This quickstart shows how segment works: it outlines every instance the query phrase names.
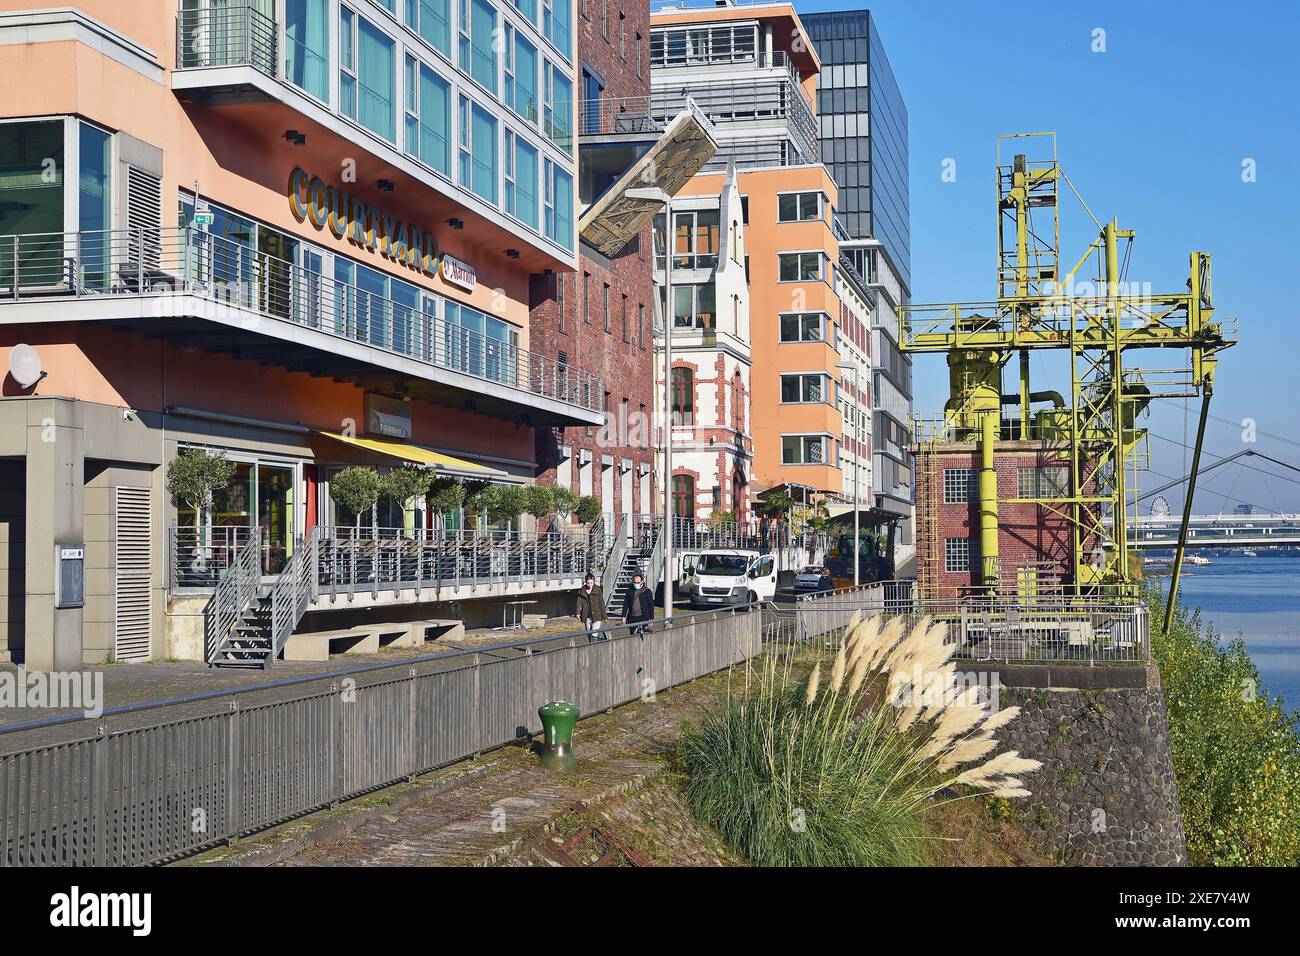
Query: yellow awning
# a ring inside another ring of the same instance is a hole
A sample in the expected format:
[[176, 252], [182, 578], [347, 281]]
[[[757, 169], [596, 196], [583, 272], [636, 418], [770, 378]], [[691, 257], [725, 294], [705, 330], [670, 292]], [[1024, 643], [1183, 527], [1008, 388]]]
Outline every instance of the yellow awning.
[[318, 434], [354, 447], [360, 448], [406, 462], [429, 467], [439, 474], [475, 479], [517, 482], [521, 480], [504, 471], [462, 459], [412, 443], [363, 437], [349, 437], [339, 433], [321, 430], [315, 430]]

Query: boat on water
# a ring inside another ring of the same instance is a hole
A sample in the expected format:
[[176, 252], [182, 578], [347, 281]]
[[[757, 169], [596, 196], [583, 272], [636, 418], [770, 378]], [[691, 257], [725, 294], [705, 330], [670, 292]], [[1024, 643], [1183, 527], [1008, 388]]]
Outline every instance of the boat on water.
[[1192, 566], [1202, 567], [1211, 565], [1212, 562], [1207, 558], [1200, 555], [1188, 554], [1185, 559], [1187, 563]]
[[1240, 553], [1242, 556], [1249, 557], [1258, 557], [1258, 552], [1251, 548], [1243, 548]]

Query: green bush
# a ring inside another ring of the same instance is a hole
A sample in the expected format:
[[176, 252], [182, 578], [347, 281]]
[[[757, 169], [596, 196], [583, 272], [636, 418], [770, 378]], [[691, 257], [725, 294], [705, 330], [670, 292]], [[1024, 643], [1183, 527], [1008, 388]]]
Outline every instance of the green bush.
[[592, 496], [581, 496], [577, 502], [572, 512], [579, 522], [586, 524], [591, 524], [601, 517], [602, 507], [600, 500]]
[[522, 510], [534, 518], [539, 520], [551, 513], [555, 506], [555, 487], [550, 485], [533, 484], [522, 486]]
[[206, 510], [214, 493], [227, 487], [235, 475], [236, 465], [227, 459], [224, 451], [210, 454], [202, 449], [189, 448], [182, 450], [167, 466], [166, 479], [168, 491], [176, 504], [188, 504], [198, 515]]
[[1164, 601], [1158, 588], [1150, 587], [1143, 593], [1151, 610], [1153, 655], [1159, 664], [1169, 721], [1171, 747], [1189, 853], [1194, 863], [1217, 865], [1295, 866], [1300, 860], [1300, 737], [1296, 715], [1289, 715], [1280, 699], [1271, 701], [1260, 685], [1259, 673], [1240, 638], [1224, 644], [1198, 614], [1178, 605], [1168, 633], [1163, 630]]
[[342, 505], [356, 516], [356, 524], [359, 528], [361, 514], [370, 509], [375, 505], [382, 492], [383, 485], [380, 477], [374, 469], [366, 466], [351, 466], [334, 473], [330, 480], [329, 488], [330, 496], [335, 503]]
[[746, 673], [743, 687], [732, 687], [697, 726], [686, 727], [678, 749], [689, 807], [698, 819], [718, 830], [731, 847], [753, 864], [779, 866], [919, 866], [935, 859], [929, 811], [950, 798], [935, 796], [956, 787], [1007, 799], [1028, 795], [1017, 775], [1040, 767], [1011, 750], [968, 770], [960, 767], [981, 761], [998, 746], [994, 733], [1020, 713], [1016, 707], [990, 714], [970, 691], [936, 696], [918, 705], [913, 674], [922, 673], [947, 688], [954, 670], [946, 661], [956, 646], [944, 644], [945, 629], [921, 622], [906, 634], [900, 621], [884, 625], [875, 620], [851, 624], [825, 687], [817, 664], [806, 684], [793, 674], [789, 656], [780, 664], [771, 656]]

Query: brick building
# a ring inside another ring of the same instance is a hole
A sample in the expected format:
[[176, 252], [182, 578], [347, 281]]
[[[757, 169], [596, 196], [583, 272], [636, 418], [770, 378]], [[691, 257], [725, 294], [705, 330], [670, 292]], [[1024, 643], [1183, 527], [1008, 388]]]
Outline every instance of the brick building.
[[[1072, 581], [1072, 526], [1067, 505], [1024, 499], [1066, 497], [1069, 486], [1069, 461], [1067, 452], [1042, 441], [998, 441], [996, 447], [998, 544], [997, 569], [1000, 590], [1034, 593], [1054, 590]], [[945, 599], [980, 590], [982, 574], [978, 487], [981, 459], [978, 442], [945, 442], [919, 444], [916, 455], [917, 493], [917, 581], [928, 598]], [[1097, 543], [1095, 537], [1085, 540], [1084, 554]]]
[[[579, 242], [579, 266], [575, 273], [550, 272], [533, 276], [530, 289], [532, 348], [559, 361], [601, 371], [606, 425], [537, 429], [536, 444], [539, 483], [555, 483], [599, 498], [606, 515], [649, 514], [657, 510], [651, 429], [654, 380], [652, 332], [654, 283], [649, 256], [650, 232], [648, 225], [615, 255], [606, 256], [586, 242]], [[579, 0], [576, 31], [579, 72], [579, 193], [582, 206], [592, 204], [647, 147], [648, 139], [618, 135], [604, 119], [629, 108], [644, 113], [649, 91], [649, 5], [617, 8], [606, 0]]]

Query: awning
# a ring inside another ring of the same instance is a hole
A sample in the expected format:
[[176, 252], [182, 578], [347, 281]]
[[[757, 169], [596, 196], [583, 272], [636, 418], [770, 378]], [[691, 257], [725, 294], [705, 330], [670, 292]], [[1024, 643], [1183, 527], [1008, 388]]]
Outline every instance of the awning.
[[339, 433], [315, 429], [317, 434], [353, 447], [359, 448], [406, 462], [428, 467], [441, 475], [509, 483], [521, 483], [521, 479], [504, 471], [456, 457], [412, 443], [363, 437], [349, 437]]

